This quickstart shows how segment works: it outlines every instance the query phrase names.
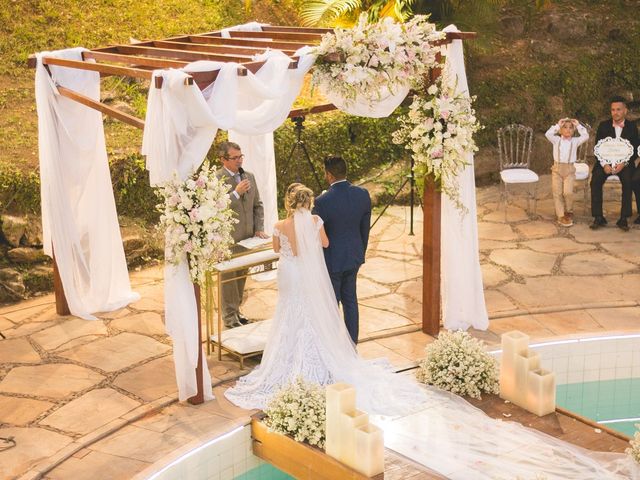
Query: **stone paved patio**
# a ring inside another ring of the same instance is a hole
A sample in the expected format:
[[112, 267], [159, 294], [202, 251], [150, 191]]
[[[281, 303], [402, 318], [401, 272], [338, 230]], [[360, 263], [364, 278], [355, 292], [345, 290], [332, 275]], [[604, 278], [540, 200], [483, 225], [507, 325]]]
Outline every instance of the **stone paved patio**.
[[[16, 447], [0, 452], [0, 478], [101, 479], [129, 478], [156, 463], [164, 463], [178, 452], [247, 423], [250, 413], [228, 403], [222, 394], [227, 382], [242, 374], [233, 359], [208, 359], [217, 399], [199, 407], [177, 402], [170, 341], [163, 331], [163, 288], [161, 267], [131, 273], [132, 283], [143, 299], [121, 310], [99, 315], [97, 322], [56, 316], [52, 294], [0, 309], [0, 330], [8, 339], [0, 341], [0, 437], [15, 437]], [[618, 332], [640, 332], [640, 230], [635, 228], [625, 233], [612, 226], [595, 232], [588, 229], [589, 218], [578, 215], [575, 226], [565, 230], [555, 225], [548, 177], [542, 177], [537, 215], [526, 214], [522, 196], [508, 207], [508, 222], [504, 222], [504, 209], [498, 210], [498, 186], [478, 189], [480, 250], [487, 305], [491, 320], [488, 332], [472, 332], [490, 344], [498, 344], [500, 334], [517, 328], [537, 340], [564, 336]], [[414, 365], [432, 338], [420, 332], [422, 283], [421, 276], [421, 210], [417, 209], [416, 236], [409, 236], [408, 208], [392, 207], [372, 231], [368, 260], [361, 270], [359, 289], [362, 310], [360, 354], [367, 358], [386, 357], [399, 368]], [[277, 293], [275, 282], [249, 281], [244, 313], [257, 321], [272, 317]], [[619, 201], [609, 200], [605, 206], [611, 226], [615, 223]], [[579, 214], [584, 210], [579, 198], [575, 210]], [[256, 362], [246, 362], [250, 369]]]

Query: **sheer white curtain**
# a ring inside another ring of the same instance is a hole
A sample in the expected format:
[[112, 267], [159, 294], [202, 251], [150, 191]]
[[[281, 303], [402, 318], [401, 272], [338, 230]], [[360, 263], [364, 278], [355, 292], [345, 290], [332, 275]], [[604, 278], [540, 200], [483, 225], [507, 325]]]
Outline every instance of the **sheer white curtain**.
[[[462, 214], [447, 196], [443, 195], [441, 206], [441, 273], [442, 315], [445, 328], [452, 330], [466, 330], [470, 327], [482, 330], [488, 329], [488, 317], [484, 297], [482, 273], [480, 267], [477, 222], [477, 214], [474, 171], [474, 156], [470, 152], [467, 159], [469, 164], [460, 174], [458, 178], [461, 203], [467, 208], [466, 214]], [[451, 73], [448, 78], [455, 83], [457, 93], [469, 96], [468, 86], [464, 63], [463, 45], [461, 40], [453, 40], [447, 47], [445, 68]], [[457, 31], [456, 26], [450, 25], [443, 31]]]
[[[154, 72], [154, 77], [163, 76], [162, 89], [150, 88], [142, 152], [146, 157], [152, 185], [156, 185], [171, 178], [174, 172], [183, 180], [202, 163], [218, 129], [234, 130], [234, 134], [253, 136], [269, 136], [287, 117], [292, 105], [300, 90], [305, 74], [313, 64], [314, 58], [301, 49], [297, 69], [289, 69], [290, 59], [280, 51], [270, 51], [255, 60], [264, 60], [265, 64], [255, 74], [250, 72], [242, 78], [237, 75], [239, 64], [202, 61], [191, 63], [182, 70], [163, 70]], [[196, 393], [195, 371], [198, 351], [196, 303], [186, 261], [179, 265], [165, 267], [165, 311], [167, 330], [174, 342], [174, 357], [180, 400], [186, 399]], [[272, 143], [261, 150], [256, 140], [254, 161], [262, 166], [265, 178], [259, 180], [260, 185], [275, 184], [275, 172]], [[184, 85], [189, 72], [218, 70], [217, 80], [201, 92], [195, 85]], [[205, 398], [211, 398], [210, 377], [204, 362]]]
[[[197, 86], [184, 84], [189, 75], [179, 70], [155, 71], [150, 85], [154, 85], [156, 76], [163, 79], [162, 89], [150, 87], [143, 138], [142, 153], [146, 155], [151, 184], [155, 186], [171, 179], [174, 174], [182, 180], [186, 180], [189, 176], [203, 161], [217, 129], [209, 108]], [[195, 371], [198, 361], [198, 352], [203, 350], [198, 337], [198, 315], [194, 289], [189, 273], [186, 255], [178, 265], [165, 264], [165, 324], [167, 333], [171, 336], [179, 399], [184, 401], [198, 392]], [[209, 400], [213, 398], [211, 380], [206, 361], [206, 357], [203, 352], [202, 359], [204, 399]]]
[[140, 298], [131, 290], [113, 194], [107, 158], [101, 113], [61, 96], [56, 85], [63, 86], [96, 100], [100, 100], [100, 73], [49, 65], [50, 76], [42, 62], [43, 57], [54, 57], [82, 61], [82, 47], [66, 50], [38, 53], [35, 85], [38, 119], [38, 131], [44, 252], [51, 257], [54, 252], [71, 314], [93, 321], [95, 312], [116, 310]]

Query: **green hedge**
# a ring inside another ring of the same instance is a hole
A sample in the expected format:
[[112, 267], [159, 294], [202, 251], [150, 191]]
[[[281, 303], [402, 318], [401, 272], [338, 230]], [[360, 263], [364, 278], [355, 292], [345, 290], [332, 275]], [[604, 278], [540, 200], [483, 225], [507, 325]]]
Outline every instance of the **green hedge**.
[[[320, 188], [315, 181], [309, 165], [299, 148], [290, 160], [289, 155], [296, 140], [293, 122], [288, 121], [275, 132], [275, 149], [278, 180], [278, 191], [280, 195], [290, 183], [297, 181], [298, 169], [301, 181], [317, 192], [325, 188], [323, 173], [323, 158], [330, 153], [340, 155], [349, 161], [349, 177], [353, 179], [363, 178], [373, 168], [388, 164], [402, 157], [403, 149], [391, 142], [391, 133], [396, 127], [396, 116], [385, 119], [368, 119], [332, 112], [308, 117], [302, 134], [312, 162], [321, 182]], [[136, 154], [121, 157], [110, 155], [110, 169], [117, 210], [120, 215], [141, 219], [148, 223], [157, 223], [159, 213], [154, 209], [159, 200], [149, 184], [148, 173], [145, 169], [144, 157]], [[24, 172], [5, 164], [0, 164], [0, 203], [15, 213], [40, 213], [39, 177], [37, 172]]]

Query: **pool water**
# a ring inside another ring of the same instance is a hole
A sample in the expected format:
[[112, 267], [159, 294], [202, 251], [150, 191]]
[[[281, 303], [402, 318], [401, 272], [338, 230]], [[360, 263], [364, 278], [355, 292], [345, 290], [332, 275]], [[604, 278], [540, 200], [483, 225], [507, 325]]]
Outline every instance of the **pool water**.
[[636, 431], [635, 424], [640, 423], [640, 378], [627, 378], [557, 385], [556, 401], [557, 405], [632, 437]]
[[239, 476], [235, 477], [235, 480], [284, 480], [295, 479], [275, 467], [266, 463], [250, 470]]

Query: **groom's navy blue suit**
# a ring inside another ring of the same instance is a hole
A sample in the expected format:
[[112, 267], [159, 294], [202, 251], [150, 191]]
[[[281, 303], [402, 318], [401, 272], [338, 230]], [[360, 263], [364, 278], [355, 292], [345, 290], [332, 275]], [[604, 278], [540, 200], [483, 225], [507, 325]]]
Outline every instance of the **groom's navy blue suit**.
[[342, 304], [345, 323], [351, 337], [356, 344], [358, 339], [359, 318], [356, 288], [356, 279], [359, 266], [364, 263], [370, 229], [371, 209], [371, 201], [368, 191], [360, 187], [355, 186], [346, 181], [337, 181], [327, 191], [316, 198], [314, 212], [323, 219], [325, 230], [329, 239], [329, 247], [324, 250], [325, 260], [335, 293], [338, 302]]

